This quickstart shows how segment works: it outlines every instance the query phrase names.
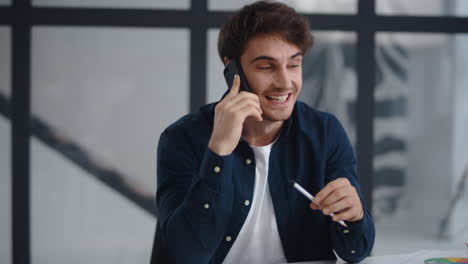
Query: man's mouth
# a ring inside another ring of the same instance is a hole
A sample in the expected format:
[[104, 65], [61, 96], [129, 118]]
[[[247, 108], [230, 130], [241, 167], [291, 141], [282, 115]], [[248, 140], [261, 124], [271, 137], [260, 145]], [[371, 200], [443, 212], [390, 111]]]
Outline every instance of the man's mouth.
[[285, 103], [288, 102], [290, 97], [291, 97], [291, 93], [287, 93], [289, 94], [275, 95], [271, 95], [265, 96], [268, 101], [273, 104], [280, 104], [280, 105]]
[[277, 95], [265, 96], [270, 102], [275, 103], [282, 103], [287, 102], [291, 94], [290, 92], [289, 94], [281, 95]]

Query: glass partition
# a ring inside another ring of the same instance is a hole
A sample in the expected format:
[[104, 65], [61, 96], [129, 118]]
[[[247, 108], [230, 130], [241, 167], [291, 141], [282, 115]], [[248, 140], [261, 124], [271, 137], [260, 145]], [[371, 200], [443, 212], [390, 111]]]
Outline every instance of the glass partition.
[[65, 1], [61, 0], [32, 0], [32, 4], [35, 6], [65, 7], [75, 7], [106, 8], [146, 8], [169, 9], [190, 9], [190, 0], [160, 0], [156, 1], [148, 0], [135, 0], [131, 1], [113, 0], [100, 1], [86, 0], [69, 0]]
[[[357, 13], [357, 0], [329, 0], [325, 1], [321, 0], [281, 0], [277, 2], [282, 2], [287, 4], [295, 8], [298, 12], [305, 13], [345, 13], [353, 14]], [[209, 10], [217, 11], [221, 10], [225, 11], [229, 11], [241, 8], [243, 5], [255, 2], [254, 0], [209, 0], [208, 5]]]
[[441, 249], [462, 249], [464, 241], [468, 236], [467, 207], [468, 195], [460, 189], [468, 180], [468, 141], [465, 136], [468, 129], [468, 80], [465, 73], [468, 60], [468, 37], [463, 35], [393, 33], [379, 33], [377, 37], [376, 54], [376, 74], [374, 135], [374, 215], [377, 227], [377, 241], [374, 253], [378, 255], [411, 252], [426, 248]]
[[11, 247], [12, 235], [11, 231], [12, 227], [11, 223], [12, 211], [11, 188], [12, 190], [11, 153], [12, 148], [11, 144], [12, 140], [11, 135], [11, 121], [8, 112], [10, 107], [11, 87], [11, 32], [9, 27], [0, 26], [0, 151], [0, 237], [0, 263], [11, 264]]
[[81, 27], [44, 27], [33, 27], [32, 43], [32, 132], [34, 136], [31, 142], [31, 238], [33, 263], [149, 263], [155, 227], [156, 151], [159, 136], [163, 129], [189, 111], [188, 63], [189, 55], [189, 32], [185, 29], [152, 29]]
[[409, 15], [414, 16], [468, 16], [468, 1], [464, 0], [414, 0], [410, 1], [398, 0], [376, 0], [376, 10], [378, 14], [385, 15], [401, 15], [405, 16]]

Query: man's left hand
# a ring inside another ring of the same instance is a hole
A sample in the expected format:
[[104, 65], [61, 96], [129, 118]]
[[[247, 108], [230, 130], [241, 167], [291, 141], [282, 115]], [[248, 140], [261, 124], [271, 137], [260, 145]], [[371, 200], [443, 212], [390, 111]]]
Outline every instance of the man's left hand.
[[321, 210], [325, 216], [334, 213], [333, 221], [337, 222], [341, 220], [352, 222], [361, 221], [364, 215], [362, 204], [355, 188], [347, 178], [339, 178], [328, 183], [314, 198], [314, 200], [319, 206], [313, 203], [310, 203], [310, 208], [316, 210]]

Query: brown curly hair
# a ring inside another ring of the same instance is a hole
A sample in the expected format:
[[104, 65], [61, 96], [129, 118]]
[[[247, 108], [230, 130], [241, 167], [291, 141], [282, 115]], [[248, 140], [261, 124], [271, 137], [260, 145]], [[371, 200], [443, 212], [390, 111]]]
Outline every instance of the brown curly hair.
[[271, 1], [260, 1], [245, 6], [234, 14], [225, 22], [221, 28], [218, 40], [218, 52], [222, 62], [224, 57], [231, 58], [239, 58], [244, 51], [247, 43], [252, 37], [261, 34], [267, 34], [276, 33], [280, 34], [283, 38], [299, 47], [304, 55], [313, 44], [313, 36], [310, 29], [309, 21], [304, 17], [299, 14], [292, 8], [285, 4]]

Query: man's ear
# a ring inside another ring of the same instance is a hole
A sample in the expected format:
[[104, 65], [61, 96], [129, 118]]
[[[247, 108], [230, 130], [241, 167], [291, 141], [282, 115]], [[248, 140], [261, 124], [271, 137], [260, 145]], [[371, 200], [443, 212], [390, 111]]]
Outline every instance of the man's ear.
[[225, 67], [229, 62], [229, 59], [225, 56], [223, 59]]

